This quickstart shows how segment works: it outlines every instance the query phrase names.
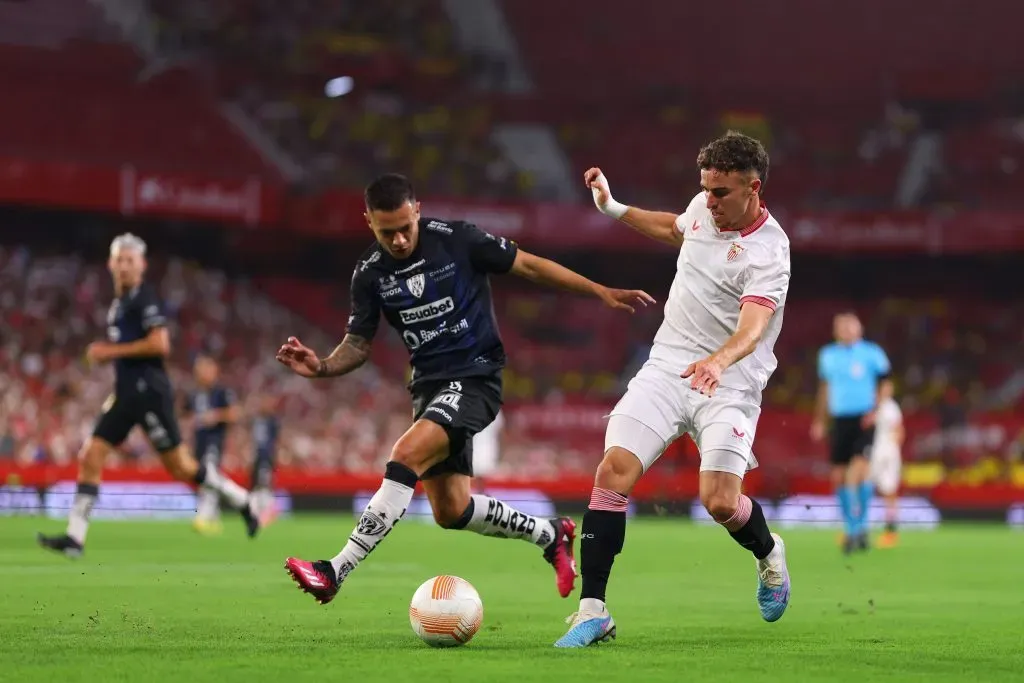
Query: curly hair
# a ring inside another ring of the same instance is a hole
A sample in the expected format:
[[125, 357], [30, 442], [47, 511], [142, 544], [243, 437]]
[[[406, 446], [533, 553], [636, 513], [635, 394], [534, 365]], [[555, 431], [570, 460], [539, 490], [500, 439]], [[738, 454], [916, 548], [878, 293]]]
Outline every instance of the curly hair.
[[731, 130], [704, 146], [700, 151], [697, 158], [697, 165], [702, 170], [714, 169], [723, 173], [736, 172], [756, 172], [764, 185], [766, 181], [769, 168], [769, 156], [761, 142], [756, 139], [739, 132]]

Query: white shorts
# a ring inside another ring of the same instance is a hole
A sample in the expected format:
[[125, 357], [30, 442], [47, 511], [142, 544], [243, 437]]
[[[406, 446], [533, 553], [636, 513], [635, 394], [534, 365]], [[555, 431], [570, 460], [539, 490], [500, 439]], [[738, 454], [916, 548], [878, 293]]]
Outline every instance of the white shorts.
[[870, 465], [870, 476], [880, 494], [885, 495], [892, 495], [898, 491], [901, 479], [901, 455], [898, 447], [886, 446], [876, 447], [871, 450]]
[[[719, 387], [713, 396], [708, 397], [690, 388], [690, 380], [679, 377], [681, 370], [670, 370], [653, 361], [648, 361], [630, 382], [626, 393], [611, 412], [605, 440], [605, 451], [612, 447], [620, 447], [633, 453], [640, 460], [645, 473], [675, 439], [689, 432], [701, 454], [700, 470], [730, 472], [742, 478], [747, 471], [758, 465], [751, 449], [760, 412], [760, 393]], [[647, 429], [638, 428], [638, 423]]]

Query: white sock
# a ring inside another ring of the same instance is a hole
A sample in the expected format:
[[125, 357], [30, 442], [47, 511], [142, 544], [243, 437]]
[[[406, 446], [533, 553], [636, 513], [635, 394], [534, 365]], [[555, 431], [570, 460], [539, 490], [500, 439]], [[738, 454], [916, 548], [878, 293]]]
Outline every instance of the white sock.
[[98, 497], [98, 487], [94, 485], [79, 484], [70, 510], [66, 534], [81, 545], [84, 545], [89, 523], [89, 518], [94, 505]]
[[219, 517], [219, 497], [218, 492], [205, 485], [201, 486], [197, 494], [197, 517], [202, 520], [207, 521], [216, 521]]
[[532, 516], [514, 509], [506, 503], [485, 495], [472, 495], [474, 509], [471, 518], [465, 528], [483, 535], [502, 538], [514, 538], [527, 540], [543, 548], [548, 547], [555, 538], [555, 531], [552, 524], [549, 520]]
[[413, 497], [414, 489], [391, 479], [384, 478], [381, 486], [371, 499], [343, 549], [331, 561], [337, 579], [340, 583], [390, 532], [405, 513]]
[[579, 610], [582, 612], [586, 612], [602, 614], [606, 611], [606, 606], [604, 601], [594, 598], [584, 598], [580, 600], [580, 605]]
[[252, 493], [255, 508], [258, 514], [263, 514], [272, 508], [275, 502], [273, 492], [267, 488], [257, 488]]
[[244, 509], [249, 502], [249, 493], [245, 489], [223, 474], [215, 467], [211, 465], [205, 465], [205, 479], [197, 482], [217, 492], [220, 496], [230, 507], [240, 510]]

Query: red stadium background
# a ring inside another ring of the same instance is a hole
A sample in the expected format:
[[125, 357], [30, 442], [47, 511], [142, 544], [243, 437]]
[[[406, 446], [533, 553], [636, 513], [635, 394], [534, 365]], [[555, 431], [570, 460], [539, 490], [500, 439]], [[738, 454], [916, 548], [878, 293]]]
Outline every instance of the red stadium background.
[[[150, 242], [155, 280], [172, 310], [176, 385], [188, 389], [188, 359], [201, 348], [215, 351], [243, 402], [267, 391], [283, 397], [279, 486], [307, 506], [325, 505], [375, 487], [392, 443], [409, 422], [404, 349], [392, 333], [380, 335], [369, 367], [337, 382], [312, 384], [289, 376], [273, 362], [273, 351], [288, 334], [326, 351], [343, 335], [350, 268], [371, 237], [362, 220], [361, 185], [380, 171], [401, 171], [413, 177], [428, 216], [465, 218], [612, 285], [642, 287], [663, 301], [674, 271], [674, 254], [595, 212], [578, 178], [589, 165], [601, 164], [622, 200], [680, 210], [695, 190], [694, 158], [701, 142], [728, 128], [742, 129], [766, 141], [773, 158], [765, 199], [793, 240], [793, 279], [787, 318], [754, 449], [762, 466], [748, 480], [752, 494], [771, 499], [829, 491], [824, 447], [808, 439], [817, 350], [829, 338], [831, 314], [853, 307], [893, 359], [899, 398], [909, 421], [903, 487], [949, 514], [1001, 517], [1024, 498], [1024, 303], [1019, 273], [1024, 263], [1024, 92], [1018, 82], [1024, 53], [1014, 45], [1024, 6], [1005, 8], [984, 33], [959, 30], [981, 10], [956, 4], [922, 18], [910, 0], [830, 3], [794, 0], [784, 22], [767, 6], [750, 8], [750, 40], [794, 49], [718, 51], [682, 37], [694, 27], [712, 37], [724, 19], [710, 6], [635, 0], [626, 18], [607, 0], [587, 3], [590, 21], [567, 47], [558, 37], [580, 9], [575, 1], [503, 2], [505, 28], [529, 58], [473, 35], [471, 17], [451, 16], [435, 1], [351, 3], [312, 2], [279, 15], [242, 0], [198, 12], [199, 3], [154, 0], [141, 24], [75, 0], [58, 0], [56, 9], [29, 2], [0, 2], [0, 344], [0, 475], [9, 487], [42, 488], [74, 478], [74, 457], [109, 386], [110, 375], [80, 361], [85, 345], [98, 336], [111, 289], [102, 268], [110, 237], [129, 228]], [[585, 501], [603, 444], [603, 417], [648, 349], [661, 311], [623, 317], [585, 300], [502, 279], [495, 282], [497, 312], [510, 357], [501, 465], [492, 485], [540, 490], [557, 500]], [[681, 440], [642, 482], [634, 499], [683, 511], [696, 492], [696, 451]], [[164, 481], [158, 461], [134, 438], [112, 466], [107, 480]], [[227, 468], [244, 480], [250, 453], [244, 428], [230, 434]], [[325, 82], [349, 76], [352, 91], [329, 98]], [[615, 53], [597, 78], [590, 66], [597, 51]], [[645, 24], [656, 5], [662, 22]]]

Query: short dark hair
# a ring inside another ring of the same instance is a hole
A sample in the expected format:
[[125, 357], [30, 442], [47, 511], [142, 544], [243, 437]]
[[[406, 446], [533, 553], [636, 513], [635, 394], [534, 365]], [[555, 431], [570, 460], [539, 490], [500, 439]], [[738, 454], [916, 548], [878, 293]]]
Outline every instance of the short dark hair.
[[365, 188], [364, 197], [366, 207], [370, 210], [393, 211], [398, 209], [407, 202], [415, 202], [415, 194], [412, 184], [405, 176], [393, 173], [380, 176], [373, 181]]
[[764, 185], [767, 179], [769, 168], [769, 156], [761, 142], [754, 138], [732, 130], [704, 146], [700, 151], [697, 158], [697, 165], [702, 170], [714, 169], [724, 173], [735, 172], [748, 172], [755, 171]]

